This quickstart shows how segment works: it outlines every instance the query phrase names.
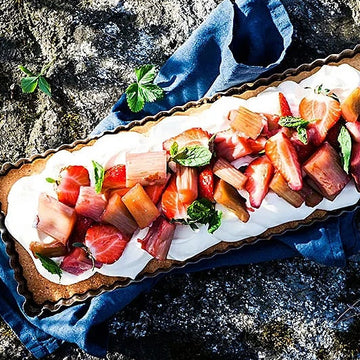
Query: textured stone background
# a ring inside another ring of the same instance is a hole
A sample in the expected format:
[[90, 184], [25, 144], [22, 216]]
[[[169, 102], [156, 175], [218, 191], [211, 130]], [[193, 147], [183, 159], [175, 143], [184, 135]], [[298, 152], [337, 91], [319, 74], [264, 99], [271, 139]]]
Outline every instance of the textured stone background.
[[[126, 0], [75, 0], [71, 1], [31, 0], [0, 0], [0, 164], [86, 137], [94, 126], [105, 116], [131, 80], [133, 68], [146, 63], [163, 64], [221, 0]], [[111, 334], [108, 358], [125, 360], [164, 359], [360, 359], [360, 323], [357, 306], [350, 308], [360, 296], [360, 258], [353, 258], [345, 269], [328, 268], [300, 259], [221, 269], [183, 276], [167, 276], [149, 293], [141, 296], [110, 321]], [[355, 46], [360, 36], [360, 5], [358, 0], [283, 0], [295, 28], [293, 43], [278, 71]], [[19, 64], [25, 65], [35, 72], [50, 60], [55, 60], [46, 75], [52, 86], [53, 95], [51, 99], [39, 92], [27, 95], [21, 93]], [[4, 323], [0, 320], [0, 359], [33, 359]], [[94, 359], [72, 345], [65, 345], [47, 359]], [[338, 322], [338, 317], [350, 307], [346, 319]]]

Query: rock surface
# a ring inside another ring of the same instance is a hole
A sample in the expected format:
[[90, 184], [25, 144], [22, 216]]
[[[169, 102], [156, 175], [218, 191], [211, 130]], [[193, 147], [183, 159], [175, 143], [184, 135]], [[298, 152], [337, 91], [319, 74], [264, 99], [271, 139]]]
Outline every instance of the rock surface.
[[[0, 0], [0, 164], [86, 137], [95, 125], [106, 115], [132, 79], [133, 68], [145, 63], [153, 63], [160, 67], [221, 0], [148, 0], [78, 0], [74, 1], [24, 0], [10, 1]], [[345, 269], [328, 268], [302, 259], [296, 259], [222, 269], [180, 276], [167, 276], [149, 293], [141, 296], [111, 320], [108, 359], [320, 359], [351, 359], [360, 357], [360, 323], [357, 306], [351, 308], [344, 318], [337, 322], [338, 317], [360, 298], [360, 258], [353, 258]], [[294, 26], [293, 43], [277, 72], [354, 46], [360, 37], [360, 6], [358, 0], [283, 0]], [[52, 99], [37, 91], [32, 94], [22, 94], [19, 85], [21, 74], [17, 67], [20, 63], [36, 73], [48, 62], [53, 62], [46, 73], [53, 92]], [[0, 321], [0, 359], [33, 359], [5, 324]], [[47, 359], [95, 359], [72, 345], [65, 345]]]

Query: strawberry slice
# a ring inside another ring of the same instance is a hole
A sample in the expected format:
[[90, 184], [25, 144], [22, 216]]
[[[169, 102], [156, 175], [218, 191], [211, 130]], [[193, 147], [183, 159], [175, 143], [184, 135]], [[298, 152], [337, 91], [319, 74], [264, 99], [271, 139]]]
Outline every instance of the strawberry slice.
[[57, 183], [56, 191], [59, 201], [69, 206], [74, 207], [76, 203], [80, 190], [80, 186], [90, 186], [90, 180], [88, 171], [85, 167], [76, 165], [71, 165], [61, 170], [59, 175], [60, 179]]
[[103, 190], [119, 188], [125, 188], [126, 184], [126, 166], [123, 164], [118, 164], [112, 167], [111, 167], [105, 171], [103, 184], [102, 187]]
[[170, 174], [167, 174], [166, 182], [164, 184], [160, 185], [149, 185], [144, 187], [144, 189], [152, 201], [155, 205], [159, 202], [163, 193], [170, 178]]
[[288, 183], [289, 187], [293, 190], [300, 190], [302, 187], [302, 177], [301, 170], [296, 151], [290, 140], [281, 132], [280, 132], [270, 138], [266, 143], [265, 148], [265, 152], [275, 168], [281, 173]]
[[213, 202], [214, 200], [214, 174], [211, 166], [209, 165], [204, 168], [204, 169], [200, 171], [198, 178], [198, 185], [199, 197], [201, 198], [205, 198]]
[[180, 201], [179, 196], [176, 185], [176, 177], [173, 175], [170, 180], [168, 185], [163, 194], [161, 200], [161, 208], [162, 212], [169, 220], [176, 219], [182, 219], [186, 218], [187, 214], [186, 208], [189, 204], [185, 204]]
[[309, 139], [317, 146], [321, 144], [324, 141], [329, 130], [339, 119], [341, 115], [341, 110], [339, 102], [328, 96], [321, 94], [313, 94], [302, 99], [299, 106], [299, 112], [301, 117], [312, 122], [308, 125], [309, 135]]
[[84, 242], [85, 236], [88, 229], [94, 224], [94, 220], [90, 218], [81, 215], [77, 215], [76, 221], [74, 227], [67, 244], [68, 245], [68, 249], [71, 250], [72, 248], [72, 244], [76, 242]]
[[111, 264], [118, 260], [122, 254], [127, 244], [129, 239], [122, 234], [117, 228], [111, 225], [103, 224], [97, 224], [89, 228], [86, 234], [85, 239], [85, 244], [89, 249], [95, 260], [101, 263], [106, 264]]
[[287, 100], [284, 94], [280, 92], [279, 93], [280, 113], [281, 116], [293, 116], [293, 115]]
[[201, 146], [208, 147], [209, 140], [211, 136], [208, 132], [200, 128], [192, 128], [185, 131], [174, 137], [172, 137], [167, 140], [163, 142], [163, 149], [170, 153], [170, 149], [174, 142], [178, 143], [178, 148], [180, 149], [186, 146], [191, 146], [196, 145]]
[[269, 185], [272, 178], [274, 172], [274, 168], [269, 160], [266, 156], [263, 156], [258, 158], [251, 162], [245, 171], [245, 174], [248, 178], [245, 187], [249, 194], [249, 198], [251, 206], [255, 208], [259, 208], [261, 204], [269, 189]]

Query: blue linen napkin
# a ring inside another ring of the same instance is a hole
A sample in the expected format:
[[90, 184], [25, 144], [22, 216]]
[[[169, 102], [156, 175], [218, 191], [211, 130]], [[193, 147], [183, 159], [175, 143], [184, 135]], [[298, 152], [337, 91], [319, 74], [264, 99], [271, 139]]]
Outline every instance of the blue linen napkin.
[[[285, 9], [279, 0], [226, 0], [213, 11], [209, 17], [174, 54], [161, 69], [156, 82], [165, 89], [167, 95], [163, 101], [146, 105], [142, 113], [134, 114], [129, 111], [124, 96], [117, 102], [110, 113], [94, 130], [93, 135], [109, 130], [133, 120], [203, 97], [244, 82], [251, 81], [275, 67], [282, 59], [290, 43], [293, 29]], [[106, 321], [114, 314], [122, 309], [142, 292], [149, 290], [162, 276], [133, 284], [125, 288], [106, 293], [85, 303], [78, 304], [45, 318], [30, 318], [23, 313], [21, 307], [24, 298], [17, 294], [13, 271], [9, 266], [4, 244], [0, 242], [0, 313], [3, 318], [12, 328], [26, 347], [38, 358], [49, 354], [55, 350], [64, 342], [74, 343], [92, 355], [104, 356], [106, 352], [107, 338]], [[215, 257], [176, 271], [181, 272], [197, 271], [217, 267], [253, 263], [296, 256], [300, 254], [308, 258], [327, 265], [345, 265], [346, 257], [359, 250], [359, 236], [354, 219], [355, 213], [349, 213], [321, 224], [305, 228], [297, 232], [291, 232], [277, 239], [259, 243]]]

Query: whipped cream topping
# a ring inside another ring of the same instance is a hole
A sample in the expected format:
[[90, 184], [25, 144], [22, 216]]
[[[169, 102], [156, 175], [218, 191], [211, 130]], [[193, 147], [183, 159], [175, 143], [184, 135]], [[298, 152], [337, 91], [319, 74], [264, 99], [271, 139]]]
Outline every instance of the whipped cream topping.
[[[125, 152], [141, 152], [161, 150], [163, 141], [193, 127], [200, 127], [212, 133], [229, 128], [228, 114], [230, 110], [244, 106], [256, 112], [279, 114], [278, 92], [282, 92], [286, 97], [294, 116], [298, 116], [299, 103], [304, 96], [312, 93], [310, 88], [322, 84], [326, 88], [333, 90], [341, 102], [356, 87], [360, 85], [360, 72], [345, 63], [339, 66], [324, 66], [316, 73], [298, 84], [292, 81], [285, 81], [277, 87], [270, 87], [255, 97], [246, 100], [235, 97], [222, 97], [205, 110], [191, 115], [177, 115], [165, 118], [150, 129], [147, 134], [123, 131], [116, 134], [106, 135], [97, 140], [95, 144], [73, 152], [63, 150], [56, 153], [49, 159], [42, 173], [19, 179], [11, 189], [8, 198], [8, 211], [5, 222], [7, 228], [14, 238], [18, 240], [31, 255], [40, 274], [52, 282], [59, 283], [59, 276], [50, 274], [42, 265], [39, 260], [34, 258], [29, 248], [30, 242], [40, 239], [47, 241], [46, 237], [38, 232], [34, 225], [37, 211], [39, 193], [44, 192], [56, 197], [53, 185], [46, 182], [47, 177], [56, 178], [63, 167], [70, 165], [83, 165], [88, 169], [93, 184], [93, 170], [91, 160], [95, 160], [107, 168], [119, 163], [125, 163]], [[182, 261], [188, 259], [222, 241], [232, 242], [261, 234], [269, 228], [292, 221], [304, 219], [317, 209], [334, 210], [354, 204], [360, 199], [352, 180], [332, 202], [324, 198], [314, 209], [303, 204], [300, 208], [295, 208], [271, 191], [265, 197], [260, 208], [250, 213], [250, 220], [246, 223], [242, 222], [231, 212], [219, 204], [215, 206], [223, 212], [222, 225], [212, 234], [208, 233], [205, 225], [195, 232], [189, 226], [177, 225], [174, 237], [167, 258]], [[105, 275], [135, 278], [153, 257], [142, 249], [137, 239], [145, 237], [147, 229], [136, 231], [119, 260], [110, 265], [104, 265], [95, 271]], [[92, 276], [94, 272], [89, 270], [78, 276], [63, 272], [60, 284], [67, 285], [76, 283]], [[247, 198], [245, 190], [242, 195]]]

